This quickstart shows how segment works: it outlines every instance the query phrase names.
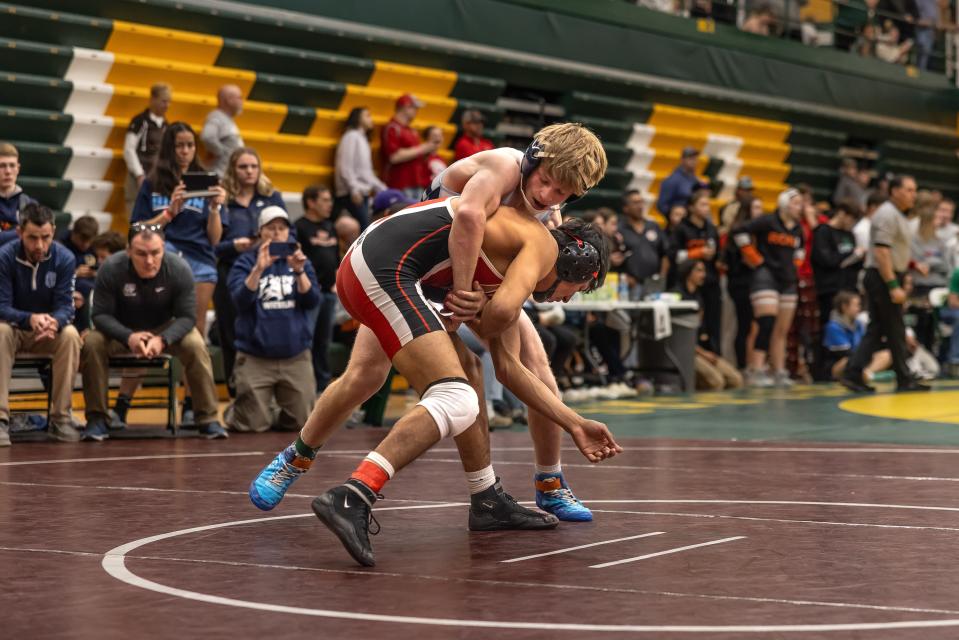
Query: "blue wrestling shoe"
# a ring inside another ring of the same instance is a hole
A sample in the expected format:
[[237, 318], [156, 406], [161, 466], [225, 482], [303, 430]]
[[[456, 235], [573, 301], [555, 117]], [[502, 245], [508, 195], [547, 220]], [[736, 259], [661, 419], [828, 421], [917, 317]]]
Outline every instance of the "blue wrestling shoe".
[[580, 522], [587, 522], [593, 519], [591, 511], [572, 493], [561, 473], [536, 473], [535, 478], [535, 500], [538, 508], [554, 515], [561, 521]]
[[311, 467], [312, 460], [296, 454], [295, 448], [292, 444], [279, 453], [268, 466], [264, 468], [251, 484], [249, 490], [249, 496], [253, 504], [258, 508], [265, 511], [271, 510], [280, 503], [289, 487]]

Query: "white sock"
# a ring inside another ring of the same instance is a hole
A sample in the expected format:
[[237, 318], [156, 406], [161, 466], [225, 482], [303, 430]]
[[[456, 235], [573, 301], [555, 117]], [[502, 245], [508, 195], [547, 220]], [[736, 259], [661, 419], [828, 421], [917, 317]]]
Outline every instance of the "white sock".
[[493, 486], [496, 481], [495, 473], [492, 464], [478, 471], [466, 472], [466, 478], [471, 496], [477, 494]]
[[545, 465], [547, 466], [536, 464], [535, 466], [535, 470], [537, 474], [546, 474], [550, 473], [555, 474], [562, 474], [562, 467], [560, 461], [554, 465]]
[[392, 465], [387, 459], [375, 451], [371, 451], [365, 458], [382, 469], [387, 474], [388, 478], [392, 479], [395, 473], [394, 467]]

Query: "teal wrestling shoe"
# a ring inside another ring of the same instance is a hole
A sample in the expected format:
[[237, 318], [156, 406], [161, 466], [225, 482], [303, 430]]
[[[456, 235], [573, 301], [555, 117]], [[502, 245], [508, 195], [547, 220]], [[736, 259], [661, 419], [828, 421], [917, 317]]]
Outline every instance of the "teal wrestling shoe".
[[252, 482], [249, 488], [249, 496], [253, 504], [258, 508], [265, 511], [272, 510], [280, 503], [289, 487], [302, 475], [309, 469], [313, 461], [307, 458], [297, 455], [294, 445], [291, 444], [279, 453], [268, 466], [264, 468]]
[[537, 473], [534, 478], [535, 484], [535, 500], [538, 508], [554, 515], [561, 521], [578, 522], [588, 522], [593, 520], [591, 511], [574, 495], [566, 483], [562, 473]]

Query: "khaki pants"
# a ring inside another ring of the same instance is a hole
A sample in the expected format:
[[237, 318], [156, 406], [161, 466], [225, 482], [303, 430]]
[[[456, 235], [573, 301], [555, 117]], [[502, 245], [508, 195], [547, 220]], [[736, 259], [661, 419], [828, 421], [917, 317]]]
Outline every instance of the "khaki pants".
[[[198, 331], [194, 328], [178, 343], [169, 345], [164, 351], [179, 359], [183, 365], [185, 376], [191, 390], [196, 423], [201, 425], [217, 421], [218, 405], [210, 356]], [[131, 353], [127, 345], [108, 338], [94, 329], [86, 337], [80, 358], [80, 367], [83, 378], [83, 387], [87, 421], [93, 418], [108, 419], [108, 358]], [[135, 359], [130, 366], [135, 366]]]
[[64, 327], [53, 340], [36, 341], [33, 331], [22, 330], [7, 323], [0, 323], [0, 419], [9, 421], [9, 389], [15, 357], [17, 353], [27, 354], [52, 355], [52, 388], [50, 418], [53, 424], [70, 424], [73, 385], [80, 357], [81, 339], [75, 327], [71, 324]]
[[[234, 374], [237, 397], [225, 414], [225, 422], [228, 428], [238, 431], [267, 431], [274, 425], [281, 430], [298, 431], [304, 424], [311, 410], [315, 391], [315, 382], [310, 351], [306, 350], [299, 355], [286, 359], [265, 359], [238, 352]], [[274, 416], [270, 404], [274, 397], [279, 408], [279, 416]]]
[[710, 362], [704, 357], [697, 354], [695, 358], [696, 389], [707, 390], [740, 389], [744, 385], [742, 376], [731, 363], [720, 357], [715, 364]]

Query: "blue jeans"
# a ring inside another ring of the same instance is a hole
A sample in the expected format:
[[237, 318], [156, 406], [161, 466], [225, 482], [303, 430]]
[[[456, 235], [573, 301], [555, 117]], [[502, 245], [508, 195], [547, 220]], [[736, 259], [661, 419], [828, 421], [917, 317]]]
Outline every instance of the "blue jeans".
[[950, 364], [959, 364], [959, 309], [949, 307], [945, 307], [939, 310], [939, 316], [941, 321], [953, 328], [953, 332], [950, 338], [947, 354], [947, 362]]
[[311, 313], [315, 319], [315, 327], [312, 348], [312, 360], [316, 383], [316, 392], [322, 392], [328, 386], [331, 376], [328, 355], [329, 348], [332, 338], [334, 325], [333, 321], [337, 300], [336, 294], [328, 291], [320, 291], [320, 303]]
[[926, 28], [917, 28], [915, 31], [915, 37], [917, 53], [917, 62], [916, 66], [921, 70], [926, 70], [928, 67], [929, 59], [935, 45], [936, 32], [932, 29]]

